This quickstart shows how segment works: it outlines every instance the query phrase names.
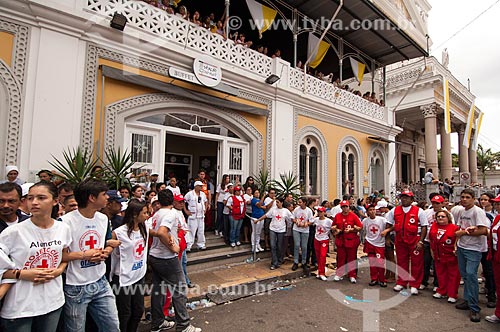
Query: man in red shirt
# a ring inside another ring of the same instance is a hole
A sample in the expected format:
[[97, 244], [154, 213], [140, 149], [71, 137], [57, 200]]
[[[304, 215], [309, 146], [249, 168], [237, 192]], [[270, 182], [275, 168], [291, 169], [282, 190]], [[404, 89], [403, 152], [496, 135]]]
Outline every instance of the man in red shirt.
[[343, 200], [340, 204], [342, 212], [335, 215], [334, 222], [332, 226], [333, 234], [336, 236], [335, 243], [337, 247], [337, 267], [336, 274], [333, 280], [336, 281], [341, 281], [345, 271], [345, 265], [347, 265], [347, 273], [351, 283], [356, 283], [356, 269], [357, 249], [360, 243], [360, 239], [358, 233], [362, 228], [361, 222], [355, 213], [353, 213], [350, 209], [349, 201]]
[[427, 232], [428, 221], [423, 210], [417, 206], [412, 204], [414, 196], [412, 192], [408, 190], [404, 190], [400, 196], [401, 204], [390, 211], [385, 216], [388, 222], [387, 228], [395, 231], [395, 247], [397, 262], [397, 271], [398, 277], [394, 291], [400, 291], [410, 285], [410, 290], [412, 295], [418, 295], [418, 289], [423, 279], [424, 249], [424, 242]]

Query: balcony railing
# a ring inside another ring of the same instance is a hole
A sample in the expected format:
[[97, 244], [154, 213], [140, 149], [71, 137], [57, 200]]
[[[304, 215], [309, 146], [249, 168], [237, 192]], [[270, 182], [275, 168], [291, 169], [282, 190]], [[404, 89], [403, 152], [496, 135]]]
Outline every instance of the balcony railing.
[[[211, 32], [181, 18], [167, 13], [142, 1], [118, 0], [86, 0], [85, 10], [91, 13], [110, 18], [117, 12], [125, 16], [128, 24], [149, 33], [155, 38], [159, 37], [167, 41], [175, 43], [183, 47], [205, 54], [263, 77], [267, 77], [272, 74], [273, 59], [263, 54], [236, 44], [230, 40], [226, 40], [221, 36]], [[385, 120], [385, 108], [366, 100], [347, 91], [337, 88], [332, 84], [311, 76], [307, 75], [306, 89], [304, 91], [304, 72], [290, 67], [290, 72], [288, 86], [299, 94], [311, 95], [362, 114], [375, 119]]]

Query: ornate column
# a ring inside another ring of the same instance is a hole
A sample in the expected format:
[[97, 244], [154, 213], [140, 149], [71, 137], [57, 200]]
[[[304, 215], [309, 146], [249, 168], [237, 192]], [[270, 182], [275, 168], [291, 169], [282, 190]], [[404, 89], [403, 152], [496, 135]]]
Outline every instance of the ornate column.
[[441, 146], [441, 163], [440, 167], [442, 180], [444, 181], [445, 178], [451, 179], [452, 175], [452, 162], [451, 145], [450, 134], [446, 133], [444, 122], [444, 117], [440, 117], [440, 124]]
[[463, 141], [465, 133], [465, 126], [461, 124], [458, 128], [458, 133], [459, 159], [459, 172], [469, 172], [469, 154], [468, 149], [467, 147], [463, 145]]
[[477, 158], [477, 151], [476, 151], [471, 148], [468, 149], [469, 155], [469, 169], [471, 176], [471, 181], [472, 183], [476, 183], [479, 182], [478, 179]]
[[430, 168], [435, 176], [438, 177], [439, 170], [438, 167], [437, 144], [437, 116], [436, 103], [425, 105], [420, 107], [420, 108], [424, 117], [425, 123], [425, 148], [426, 170]]

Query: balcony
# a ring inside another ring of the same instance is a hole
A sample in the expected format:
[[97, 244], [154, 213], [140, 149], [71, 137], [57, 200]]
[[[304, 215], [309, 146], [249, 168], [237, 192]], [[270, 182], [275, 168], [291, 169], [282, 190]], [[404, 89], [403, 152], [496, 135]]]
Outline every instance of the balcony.
[[[256, 75], [262, 78], [262, 82], [271, 74], [282, 75], [274, 69], [278, 67], [275, 62], [279, 60], [238, 45], [233, 42], [174, 15], [169, 14], [142, 1], [118, 0], [87, 0], [83, 10], [89, 13], [110, 19], [115, 12], [123, 14], [128, 20], [127, 26], [132, 26], [156, 38], [160, 37], [164, 40], [203, 55], [208, 55], [225, 63]], [[304, 72], [291, 67], [289, 63], [284, 63], [288, 71], [288, 81], [280, 82], [278, 87], [306, 98], [317, 100], [329, 107], [335, 108], [368, 118], [386, 122], [388, 118], [385, 108], [366, 100], [347, 91], [337, 88], [332, 84], [308, 75], [304, 82]]]

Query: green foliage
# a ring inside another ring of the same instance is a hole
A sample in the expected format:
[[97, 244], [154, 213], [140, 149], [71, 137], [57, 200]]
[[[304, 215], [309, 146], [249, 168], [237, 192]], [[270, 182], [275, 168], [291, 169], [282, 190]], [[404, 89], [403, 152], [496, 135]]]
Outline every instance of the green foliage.
[[105, 151], [105, 157], [106, 159], [104, 163], [105, 176], [104, 179], [108, 184], [111, 189], [118, 189], [124, 185], [130, 185], [130, 181], [126, 177], [126, 175], [134, 163], [131, 157], [131, 153], [126, 150], [122, 151], [120, 147], [116, 150], [111, 148]]
[[287, 172], [289, 173], [280, 174], [280, 179], [271, 181], [271, 185], [276, 191], [277, 197], [283, 197], [289, 194], [293, 194], [294, 201], [298, 199], [300, 195], [300, 184], [298, 183], [298, 179], [296, 175], [291, 171]]
[[92, 151], [83, 150], [79, 147], [75, 149], [68, 148], [68, 150], [63, 152], [63, 160], [59, 160], [52, 155], [54, 161], [48, 163], [54, 167], [65, 182], [68, 182], [74, 185], [78, 184], [88, 177], [90, 176], [93, 167], [97, 164], [97, 160], [93, 160], [92, 155], [93, 155]]
[[253, 175], [254, 180], [255, 184], [261, 193], [262, 195], [269, 190], [271, 183], [271, 181], [267, 169], [261, 169], [257, 175]]
[[493, 153], [491, 149], [484, 149], [482, 145], [478, 143], [476, 154], [477, 152], [477, 168], [481, 171], [482, 175], [482, 179], [483, 185], [486, 185], [486, 171], [494, 169], [498, 163], [500, 159], [499, 157], [499, 153]]

